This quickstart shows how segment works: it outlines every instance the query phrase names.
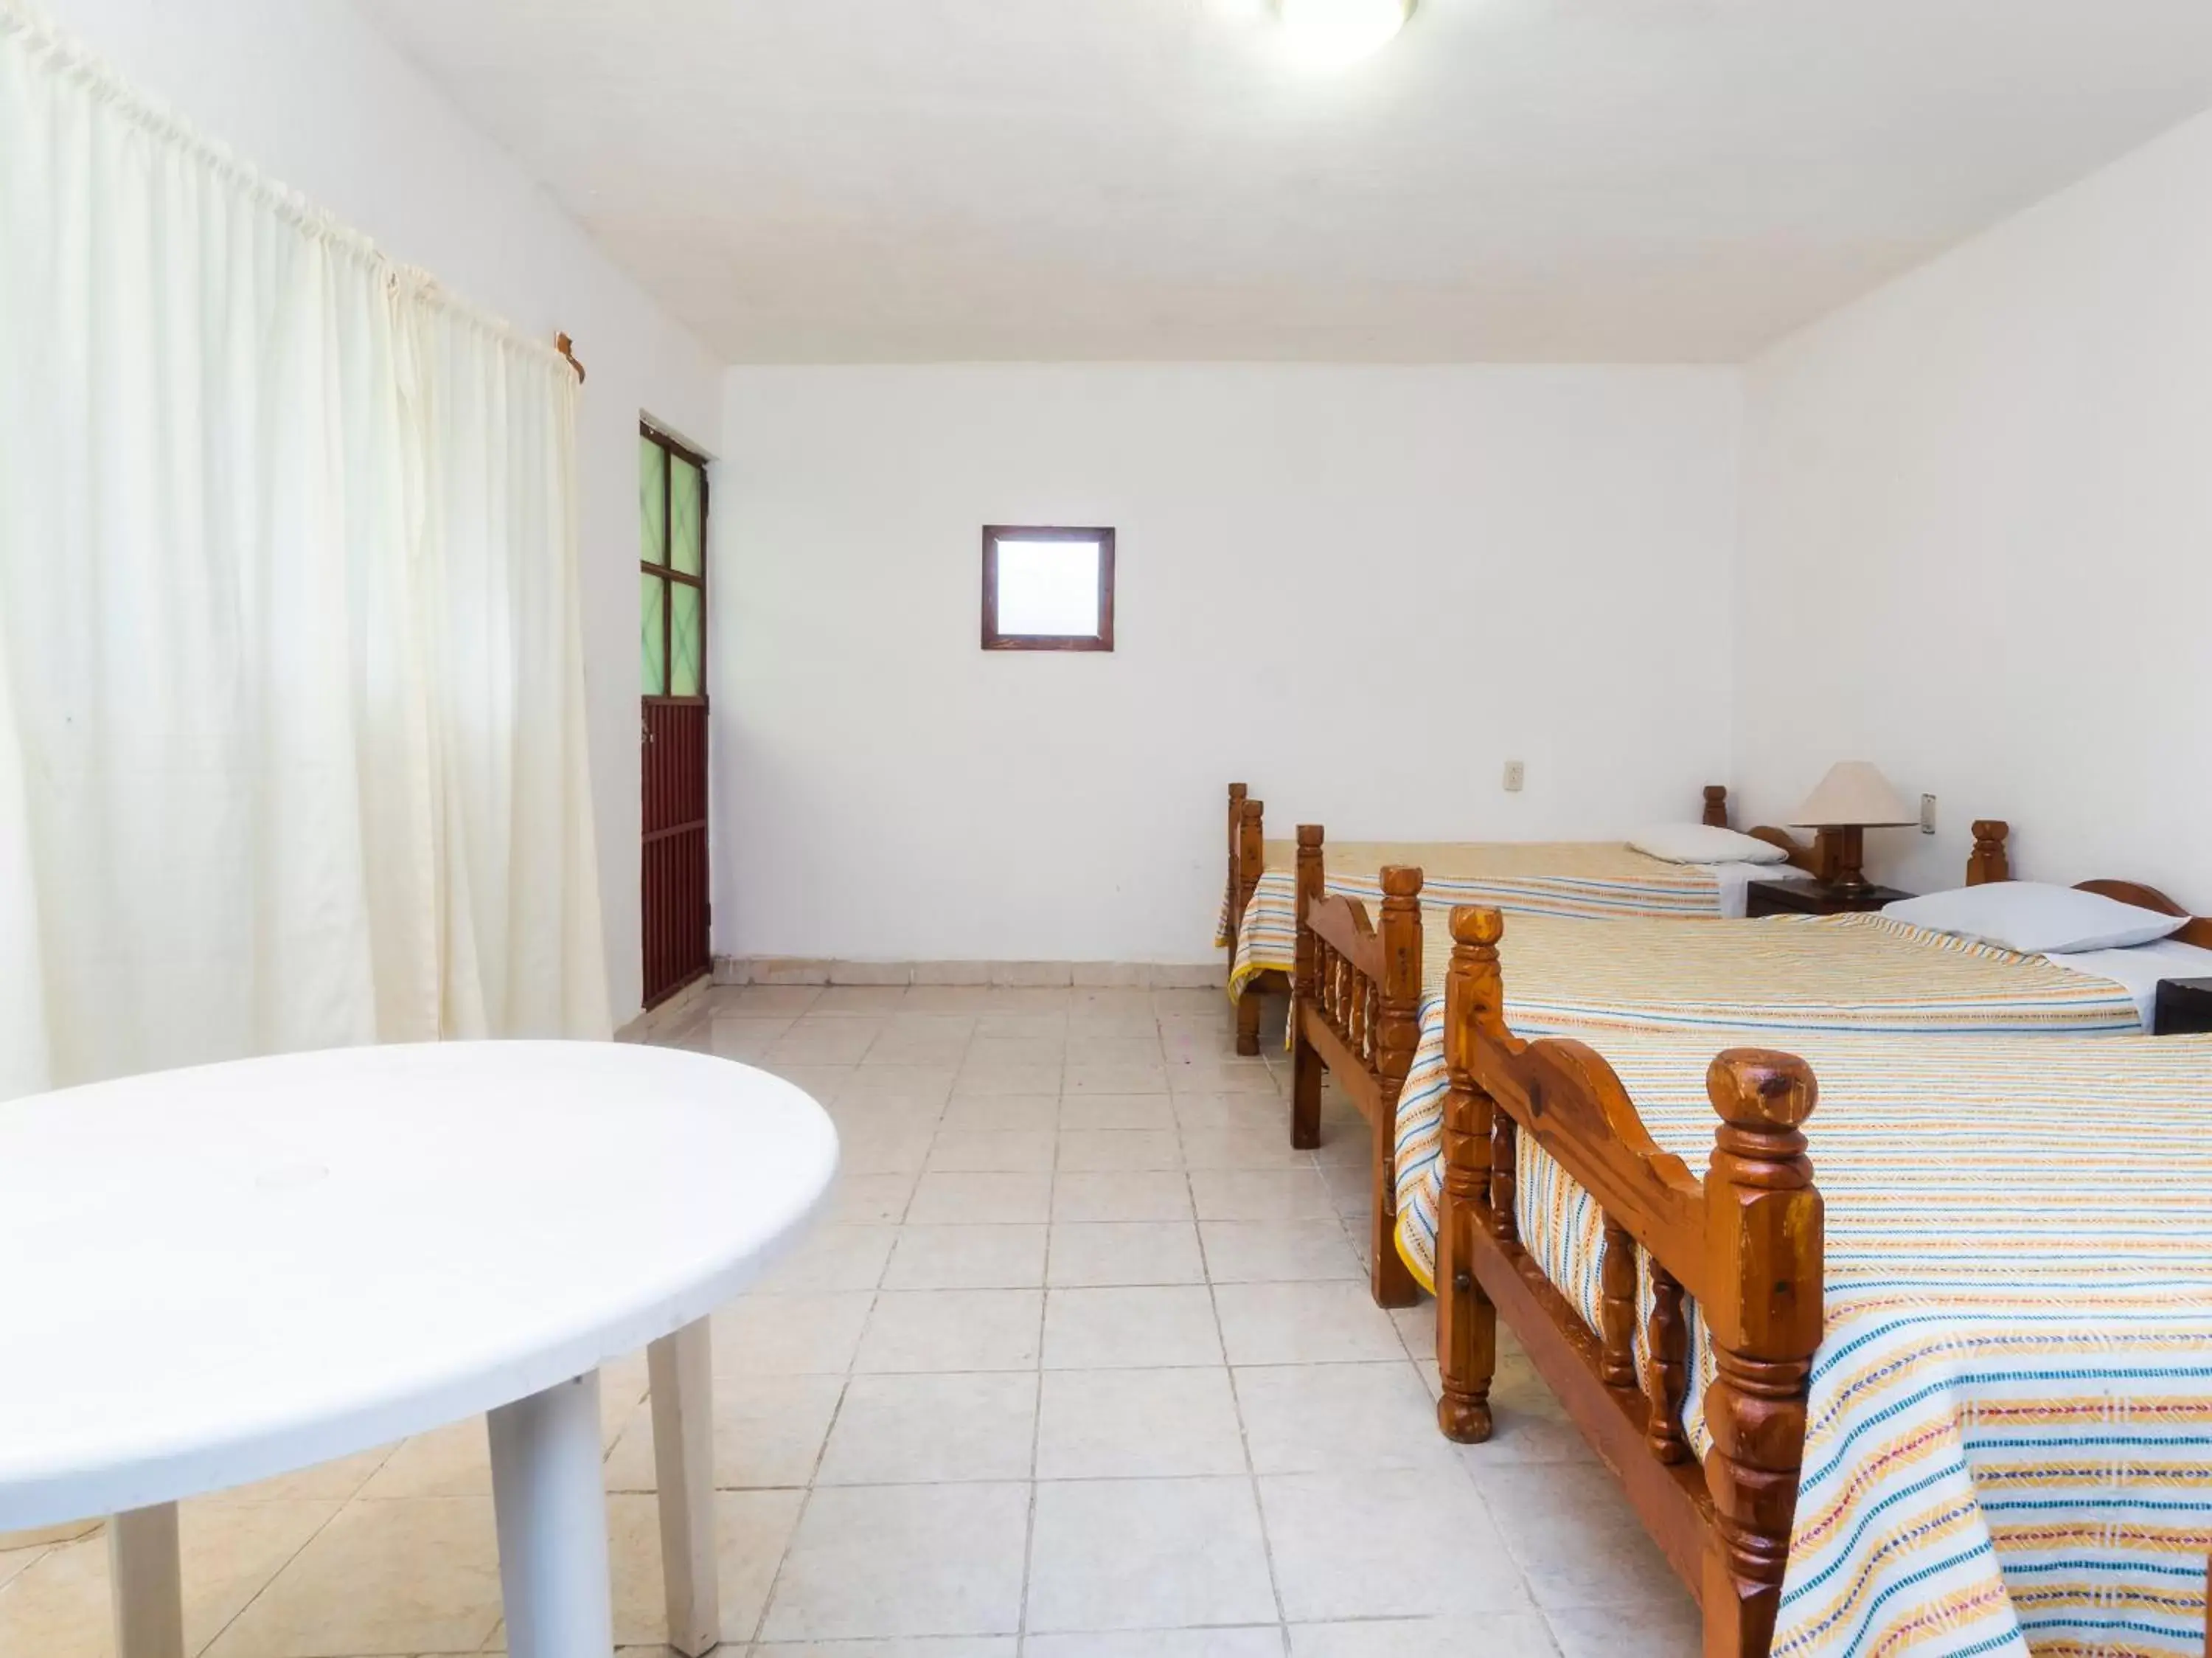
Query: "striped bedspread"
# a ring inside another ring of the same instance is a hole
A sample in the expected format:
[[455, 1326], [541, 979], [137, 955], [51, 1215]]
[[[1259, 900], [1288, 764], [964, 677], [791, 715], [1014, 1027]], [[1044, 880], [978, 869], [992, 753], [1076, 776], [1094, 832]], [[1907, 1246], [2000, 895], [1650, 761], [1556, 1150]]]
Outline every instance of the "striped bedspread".
[[[1814, 1066], [1822, 1100], [1807, 1131], [1826, 1210], [1826, 1332], [1812, 1375], [1805, 1463], [1774, 1653], [1778, 1658], [1912, 1654], [2163, 1655], [2194, 1658], [2203, 1649], [2205, 1559], [2212, 1533], [2212, 1038], [1893, 1039], [1821, 1033], [1790, 1045]], [[1608, 1035], [1601, 1042], [1656, 1140], [1702, 1173], [1717, 1122], [1702, 1086], [1713, 1036]], [[1598, 1317], [1601, 1217], [1585, 1194], [1525, 1137], [1518, 1161], [1520, 1227], [1533, 1255], [1595, 1327]], [[1700, 1402], [1711, 1358], [1700, 1326], [1686, 1423], [1700, 1455], [1708, 1448]]]
[[[1378, 871], [1390, 864], [1412, 864], [1424, 870], [1423, 906], [1439, 910], [1476, 902], [1514, 913], [1578, 919], [1714, 918], [1721, 915], [1721, 886], [1711, 869], [1661, 861], [1621, 844], [1600, 842], [1413, 844], [1343, 842], [1324, 846], [1325, 885], [1329, 893], [1360, 899], [1374, 910], [1382, 900]], [[1291, 970], [1295, 950], [1295, 843], [1269, 840], [1265, 846], [1266, 867], [1237, 936], [1229, 984], [1232, 998], [1260, 972]], [[1225, 890], [1217, 923], [1217, 945], [1231, 943], [1231, 901]]]
[[[1875, 915], [1774, 917], [1693, 927], [1631, 920], [1597, 925], [1528, 917], [1510, 917], [1500, 948], [1510, 1025], [1522, 1038], [1571, 1032], [1609, 1051], [1613, 1033], [1686, 1032], [1711, 1052], [1728, 1045], [1771, 1045], [1792, 1050], [1815, 1033], [1888, 1035], [2116, 1035], [2142, 1029], [2135, 999], [2123, 985], [1994, 946], [1972, 943]], [[1395, 1157], [1401, 1253], [1424, 1284], [1432, 1285], [1443, 1103], [1448, 1083], [1444, 1062], [1443, 990], [1450, 948], [1448, 928], [1424, 917], [1425, 978], [1418, 1048], [1399, 1102]]]

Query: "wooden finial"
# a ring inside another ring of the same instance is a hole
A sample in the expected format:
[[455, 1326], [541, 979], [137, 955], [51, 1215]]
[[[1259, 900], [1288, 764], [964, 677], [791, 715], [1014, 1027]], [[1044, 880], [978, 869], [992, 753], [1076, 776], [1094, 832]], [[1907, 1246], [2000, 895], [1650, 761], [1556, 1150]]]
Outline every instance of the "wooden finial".
[[573, 341], [570, 336], [564, 332], [556, 333], [556, 347], [557, 350], [570, 364], [580, 385], [585, 381], [586, 375], [584, 367], [575, 356], [573, 350]]
[[1971, 886], [2010, 880], [2008, 844], [2009, 825], [2004, 820], [1984, 820], [1972, 822], [1973, 845], [1968, 863], [1966, 883]]
[[1728, 827], [1727, 788], [1723, 785], [1705, 785], [1703, 789], [1704, 802], [1703, 822], [1707, 826]]

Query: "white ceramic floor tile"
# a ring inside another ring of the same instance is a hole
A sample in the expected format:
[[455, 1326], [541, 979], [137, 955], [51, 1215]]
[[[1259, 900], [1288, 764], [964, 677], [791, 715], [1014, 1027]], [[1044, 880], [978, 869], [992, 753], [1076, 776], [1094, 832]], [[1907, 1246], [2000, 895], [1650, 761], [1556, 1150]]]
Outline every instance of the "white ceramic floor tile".
[[1306, 1168], [1313, 1167], [1313, 1154], [1290, 1144], [1288, 1112], [1279, 1112], [1279, 1120], [1266, 1127], [1217, 1129], [1184, 1128], [1182, 1131], [1185, 1165], [1194, 1169], [1207, 1168], [1263, 1170]]
[[1067, 1289], [1048, 1291], [1042, 1364], [1048, 1369], [1087, 1369], [1218, 1365], [1222, 1362], [1222, 1348], [1210, 1294], [1203, 1286]]
[[[842, 1375], [750, 1375], [717, 1371], [713, 1393], [714, 1480], [720, 1488], [803, 1487], [811, 1480], [846, 1384]], [[657, 1487], [649, 1400], [635, 1407], [607, 1458], [606, 1478], [609, 1490], [650, 1491]]]
[[1075, 1222], [1187, 1221], [1193, 1216], [1190, 1192], [1186, 1177], [1179, 1173], [1161, 1171], [1091, 1173], [1066, 1173], [1056, 1177], [1051, 1199], [1051, 1217], [1054, 1222]]
[[997, 1225], [925, 1225], [903, 1227], [882, 1283], [887, 1289], [1035, 1288], [1045, 1283], [1047, 1228], [1044, 1225], [1000, 1224]]
[[817, 1479], [822, 1486], [1026, 1479], [1030, 1472], [1038, 1399], [1038, 1378], [1033, 1372], [855, 1376], [848, 1386]]
[[[749, 1649], [750, 1658], [1016, 1658], [1018, 1643], [1012, 1637], [953, 1637], [882, 1641], [771, 1643], [758, 1643]], [[665, 1651], [656, 1650], [649, 1658], [667, 1658]]]
[[1062, 1102], [1061, 1125], [1066, 1130], [1103, 1131], [1166, 1131], [1176, 1127], [1176, 1122], [1170, 1098], [1160, 1093], [1113, 1094], [1094, 1092], [1066, 1094]]
[[926, 1167], [932, 1172], [972, 1173], [1036, 1173], [1054, 1168], [1056, 1136], [1049, 1130], [985, 1131], [939, 1130]]
[[928, 1635], [1011, 1634], [1019, 1631], [1030, 1488], [1023, 1483], [827, 1488], [812, 1492], [783, 1565], [760, 1635], [769, 1642]]
[[873, 1292], [859, 1291], [789, 1295], [750, 1295], [715, 1313], [712, 1326], [713, 1362], [717, 1373], [736, 1375], [841, 1373], [849, 1368], [875, 1299]]
[[1376, 1617], [1459, 1615], [1534, 1611], [1522, 1574], [1473, 1483], [1456, 1470], [1407, 1470], [1341, 1475], [1261, 1476], [1258, 1483], [1285, 1614], [1292, 1624]]
[[1119, 1170], [1176, 1170], [1183, 1165], [1179, 1137], [1172, 1130], [1066, 1130], [1060, 1136], [1057, 1167], [1063, 1172], [1103, 1172]]
[[787, 1294], [872, 1289], [878, 1285], [897, 1233], [892, 1226], [876, 1224], [819, 1223], [758, 1282], [758, 1289]]
[[1273, 1625], [1253, 1627], [1040, 1636], [1031, 1636], [1024, 1645], [1025, 1658], [1283, 1658], [1283, 1631]]
[[210, 1649], [210, 1658], [319, 1658], [322, 1655], [471, 1651], [486, 1640], [501, 1621], [500, 1591], [490, 1495], [352, 1502], [315, 1535], [235, 1618]]
[[823, 1217], [827, 1222], [864, 1224], [893, 1223], [903, 1219], [919, 1177], [911, 1173], [865, 1176], [840, 1173]]
[[1291, 1625], [1289, 1630], [1291, 1658], [1445, 1658], [1451, 1655], [1479, 1655], [1482, 1658], [1553, 1658], [1557, 1650], [1543, 1617], [1533, 1612], [1498, 1614], [1462, 1618], [1383, 1619], [1348, 1623]]
[[932, 1173], [922, 1175], [906, 1212], [908, 1222], [915, 1224], [1000, 1223], [1035, 1223], [1048, 1221], [1053, 1210], [1053, 1177], [1048, 1173]]
[[1217, 1283], [1355, 1279], [1362, 1276], [1362, 1269], [1339, 1221], [1332, 1219], [1287, 1222], [1201, 1221], [1200, 1229], [1210, 1278]]
[[1445, 1439], [1436, 1425], [1430, 1396], [1411, 1363], [1387, 1361], [1367, 1363], [1274, 1366], [1239, 1368], [1232, 1375], [1253, 1467], [1260, 1473], [1340, 1472], [1446, 1466], [1457, 1461], [1458, 1448]]
[[1048, 1371], [1044, 1374], [1036, 1438], [1036, 1477], [1041, 1479], [1231, 1475], [1247, 1472], [1244, 1446], [1226, 1370], [1206, 1368]]
[[[798, 1490], [717, 1491], [714, 1503], [721, 1633], [725, 1643], [743, 1643], [757, 1627], [775, 1576], [798, 1519], [805, 1495]], [[665, 1654], [666, 1609], [657, 1501], [647, 1495], [621, 1495], [609, 1498], [610, 1562], [617, 1647], [652, 1644], [658, 1658]]]
[[974, 1060], [971, 1056], [954, 1080], [951, 1094], [956, 1098], [1056, 1094], [1060, 1092], [1061, 1067], [1058, 1064], [979, 1065]]
[[1698, 1658], [1702, 1649], [1702, 1625], [1695, 1602], [1686, 1591], [1636, 1607], [1595, 1607], [1552, 1609], [1546, 1614], [1563, 1658]]
[[1267, 1623], [1278, 1616], [1260, 1524], [1249, 1479], [1219, 1479], [1048, 1482], [1037, 1485], [1029, 1594], [1029, 1628], [1036, 1632], [1181, 1628], [1196, 1624]]
[[1034, 1289], [881, 1291], [853, 1362], [859, 1374], [1031, 1369], [1037, 1367], [1044, 1292]]
[[1589, 1464], [1469, 1464], [1473, 1479], [1492, 1515], [1496, 1516], [1537, 1600], [1547, 1608], [1662, 1606], [1685, 1591], [1632, 1511], [1618, 1482], [1601, 1466]]
[[1060, 1126], [1062, 1106], [1056, 1093], [1037, 1095], [998, 1095], [964, 1097], [948, 1101], [939, 1125], [945, 1131], [1053, 1131]]
[[1375, 1307], [1364, 1282], [1220, 1284], [1214, 1291], [1229, 1362], [1237, 1365], [1304, 1364], [1406, 1358], [1396, 1329], [1385, 1312]]
[[1196, 1230], [1189, 1221], [1060, 1223], [1051, 1227], [1046, 1282], [1055, 1287], [1185, 1284], [1203, 1283], [1206, 1272]]
[[1199, 1220], [1279, 1222], [1333, 1217], [1338, 1210], [1317, 1171], [1309, 1167], [1285, 1170], [1194, 1169], [1188, 1177]]

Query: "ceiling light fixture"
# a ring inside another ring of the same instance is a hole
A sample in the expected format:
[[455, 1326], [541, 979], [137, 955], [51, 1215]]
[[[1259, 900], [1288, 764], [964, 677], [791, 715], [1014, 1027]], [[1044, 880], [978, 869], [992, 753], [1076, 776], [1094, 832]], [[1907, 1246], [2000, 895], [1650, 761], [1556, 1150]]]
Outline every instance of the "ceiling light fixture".
[[1334, 67], [1346, 65], [1373, 54], [1397, 35], [1412, 13], [1416, 0], [1274, 0], [1285, 38], [1295, 58], [1314, 66]]

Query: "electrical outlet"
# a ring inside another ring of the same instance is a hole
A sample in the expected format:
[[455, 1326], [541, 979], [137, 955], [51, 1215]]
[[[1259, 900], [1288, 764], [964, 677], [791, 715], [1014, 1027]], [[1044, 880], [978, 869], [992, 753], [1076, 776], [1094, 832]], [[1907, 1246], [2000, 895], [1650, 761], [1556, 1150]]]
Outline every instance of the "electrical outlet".
[[1508, 760], [1504, 765], [1503, 787], [1506, 792], [1520, 792], [1523, 788], [1525, 778], [1525, 762], [1519, 760]]
[[1923, 835], [1932, 835], [1936, 832], [1937, 798], [1935, 795], [1923, 793], [1920, 798], [1919, 828]]

